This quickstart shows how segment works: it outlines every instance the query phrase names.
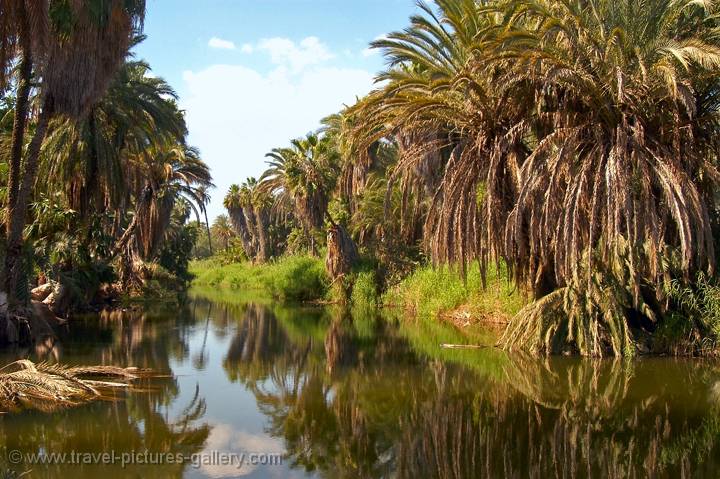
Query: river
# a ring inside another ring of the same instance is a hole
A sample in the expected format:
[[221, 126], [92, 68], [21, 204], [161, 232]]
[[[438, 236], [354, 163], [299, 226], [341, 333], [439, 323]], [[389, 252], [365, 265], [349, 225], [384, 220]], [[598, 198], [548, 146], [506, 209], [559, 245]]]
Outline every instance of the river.
[[349, 312], [336, 308], [287, 307], [262, 298], [244, 298], [216, 291], [194, 292], [184, 307], [154, 305], [143, 312], [115, 312], [74, 320], [55, 345], [3, 354], [4, 362], [19, 357], [73, 364], [108, 364], [149, 368], [168, 374], [141, 384], [119, 401], [105, 401], [60, 412], [29, 411], [0, 417], [1, 445], [0, 474], [31, 471], [27, 477], [113, 478], [118, 477], [260, 478], [311, 477], [337, 478], [624, 477], [716, 477], [720, 468], [720, 369], [715, 361], [657, 358], [628, 361], [592, 361], [564, 358], [545, 360], [506, 354], [495, 349], [461, 350], [440, 349], [441, 342], [461, 342], [465, 339], [449, 327], [363, 311]]

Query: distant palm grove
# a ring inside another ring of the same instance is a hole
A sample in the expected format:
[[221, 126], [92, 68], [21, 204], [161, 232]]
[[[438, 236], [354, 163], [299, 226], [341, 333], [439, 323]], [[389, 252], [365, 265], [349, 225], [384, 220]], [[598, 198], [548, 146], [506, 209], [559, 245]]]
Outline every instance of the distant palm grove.
[[198, 151], [186, 143], [187, 129], [172, 88], [127, 52], [141, 40], [145, 1], [1, 0], [0, 5], [0, 172], [4, 218], [2, 288], [8, 300], [0, 335], [9, 341], [26, 333], [32, 285], [52, 284], [52, 310], [61, 316], [119, 295], [161, 295], [167, 287], [180, 291], [189, 279], [190, 257], [215, 255], [223, 263], [275, 264], [290, 256], [325, 257], [325, 271], [336, 302], [346, 302], [367, 271], [377, 298], [423, 267], [448, 270], [465, 279], [474, 271], [480, 276], [479, 290], [498, 278], [524, 299], [505, 327], [497, 346], [540, 354], [629, 355], [647, 351], [693, 354], [716, 353], [720, 322], [720, 293], [716, 278], [716, 249], [720, 234], [720, 170], [720, 7], [715, 0], [438, 0], [422, 4], [406, 29], [388, 34], [371, 45], [385, 55], [386, 65], [371, 93], [323, 120], [321, 129], [267, 152], [267, 171], [230, 188], [223, 201], [229, 216], [219, 216], [210, 229], [205, 212], [213, 180]]

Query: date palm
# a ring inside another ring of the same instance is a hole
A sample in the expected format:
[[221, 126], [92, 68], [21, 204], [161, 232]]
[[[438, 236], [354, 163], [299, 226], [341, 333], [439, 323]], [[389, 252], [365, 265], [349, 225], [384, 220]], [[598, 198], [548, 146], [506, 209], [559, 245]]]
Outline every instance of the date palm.
[[254, 257], [254, 251], [251, 231], [245, 215], [243, 201], [243, 196], [239, 185], [233, 184], [229, 189], [224, 199], [223, 204], [228, 212], [231, 224], [241, 240], [244, 251], [249, 260]]
[[172, 145], [152, 151], [149, 155], [144, 155], [135, 162], [136, 174], [144, 179], [143, 194], [150, 196], [143, 201], [139, 202], [135, 212], [137, 219], [136, 246], [143, 260], [152, 260], [162, 240], [175, 205], [178, 199], [187, 199], [186, 203], [192, 208], [203, 208], [207, 201], [206, 192], [208, 187], [213, 186], [208, 166], [201, 160], [198, 149], [181, 145]]
[[64, 192], [70, 208], [78, 211], [83, 218], [105, 211], [127, 210], [132, 187], [129, 181], [132, 172], [126, 171], [130, 156], [138, 155], [149, 148], [174, 142], [182, 142], [187, 132], [185, 122], [176, 104], [177, 95], [163, 79], [149, 76], [150, 68], [146, 63], [139, 61], [127, 61], [121, 68], [113, 80], [109, 89], [81, 120], [64, 119], [55, 123], [42, 147], [39, 184], [48, 190]]
[[[8, 167], [7, 198], [8, 212], [6, 216], [10, 216], [17, 200], [22, 152], [25, 142], [25, 132], [27, 124], [33, 69], [36, 55], [42, 58], [48, 37], [48, 12], [49, 4], [47, 0], [30, 1], [26, 0], [7, 0], [0, 3], [0, 90], [6, 88], [9, 70], [14, 58], [20, 57], [17, 69], [17, 85], [12, 134]], [[6, 217], [6, 234], [7, 236], [9, 224]]]
[[208, 200], [206, 193], [207, 188], [212, 186], [211, 178], [208, 166], [201, 159], [197, 149], [181, 144], [172, 143], [147, 150], [141, 154], [130, 158], [131, 184], [136, 185], [132, 197], [135, 203], [133, 217], [114, 247], [111, 257], [120, 255], [120, 270], [121, 282], [126, 286], [138, 283], [145, 263], [155, 261], [161, 244], [168, 232], [174, 209], [179, 203], [186, 209], [204, 208]]
[[145, 0], [83, 0], [75, 2], [52, 2], [53, 13], [43, 58], [36, 62], [36, 76], [41, 79], [39, 86], [40, 109], [33, 137], [28, 146], [18, 183], [16, 201], [9, 205], [7, 217], [7, 245], [4, 273], [5, 288], [9, 296], [11, 310], [18, 308], [17, 294], [21, 269], [21, 254], [27, 209], [31, 199], [36, 180], [40, 151], [50, 120], [57, 115], [80, 119], [104, 92], [127, 54], [134, 31], [141, 27], [145, 11]]
[[507, 18], [513, 18], [502, 41], [499, 55], [513, 63], [502, 83], [511, 91], [529, 89], [534, 99], [534, 121], [545, 134], [538, 137], [532, 153], [522, 165], [517, 203], [507, 221], [505, 250], [518, 280], [538, 289], [540, 277], [559, 288], [522, 313], [504, 337], [507, 345], [520, 343], [540, 351], [556, 352], [569, 342], [583, 354], [599, 355], [608, 350], [617, 354], [632, 353], [627, 310], [655, 324], [666, 309], [665, 286], [672, 276], [687, 281], [701, 271], [714, 273], [716, 262], [709, 212], [720, 177], [717, 170], [720, 48], [714, 2], [685, 1], [591, 0], [587, 1], [532, 1], [510, 4]]
[[294, 206], [294, 213], [311, 241], [311, 251], [316, 254], [315, 237], [322, 229], [328, 213], [328, 206], [331, 195], [335, 189], [339, 170], [339, 157], [326, 137], [321, 137], [315, 134], [310, 134], [303, 138], [293, 140], [290, 147], [278, 148], [267, 154], [269, 167], [260, 179], [262, 190], [280, 202], [289, 200]]
[[230, 240], [236, 236], [231, 225], [229, 217], [226, 215], [220, 215], [215, 218], [211, 228], [213, 235], [221, 240], [223, 245], [223, 249], [228, 250]]
[[241, 185], [232, 185], [224, 200], [224, 204], [230, 215], [231, 220], [243, 243], [243, 247], [248, 259], [262, 263], [268, 260], [273, 252], [270, 228], [272, 220], [271, 211], [271, 200], [265, 191], [260, 188], [258, 180], [250, 177]]
[[[470, 0], [437, 0], [434, 5], [419, 3], [422, 14], [411, 17], [411, 26], [372, 43], [384, 52], [390, 67], [378, 77], [387, 84], [354, 108], [364, 119], [356, 134], [368, 137], [368, 130], [380, 130], [382, 135], [393, 138], [398, 146], [399, 159], [388, 179], [390, 189], [399, 182], [405, 194], [402, 210], [408, 224], [424, 221], [425, 244], [435, 262], [458, 264], [462, 267], [471, 259], [479, 259], [484, 271], [488, 262], [499, 258], [502, 252], [498, 245], [503, 237], [505, 220], [513, 206], [517, 189], [518, 170], [528, 153], [516, 126], [525, 112], [526, 104], [521, 96], [513, 100], [497, 88], [497, 71], [486, 67], [486, 55], [501, 27], [502, 18], [495, 3]], [[370, 134], [369, 141], [378, 136]]]
[[412, 17], [410, 27], [373, 43], [384, 51], [390, 67], [378, 78], [386, 82], [351, 112], [362, 117], [354, 133], [368, 143], [384, 136], [398, 143], [400, 159], [388, 179], [388, 192], [399, 181], [404, 192], [429, 202], [423, 235], [435, 261], [463, 265], [478, 258], [483, 270], [489, 261], [506, 260], [517, 283], [538, 299], [515, 319], [502, 341], [507, 348], [519, 345], [542, 352], [576, 351], [589, 355], [632, 353], [628, 315], [656, 325], [668, 306], [663, 291], [668, 278], [688, 280], [701, 271], [714, 272], [715, 257], [709, 212], [717, 182], [718, 74], [720, 50], [715, 3], [691, 1], [532, 0], [510, 1], [436, 0], [433, 6], [420, 3], [422, 14]]

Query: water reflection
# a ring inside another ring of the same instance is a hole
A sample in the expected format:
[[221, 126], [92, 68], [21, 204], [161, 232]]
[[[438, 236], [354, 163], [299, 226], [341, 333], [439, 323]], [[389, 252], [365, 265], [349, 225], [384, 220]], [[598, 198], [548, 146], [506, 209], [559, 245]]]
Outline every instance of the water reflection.
[[292, 308], [241, 301], [197, 298], [180, 311], [114, 312], [74, 322], [60, 342], [15, 354], [74, 364], [100, 363], [149, 367], [173, 374], [166, 379], [146, 384], [143, 392], [129, 394], [125, 401], [97, 404], [52, 415], [34, 412], [0, 418], [0, 447], [30, 451], [97, 451], [212, 452], [281, 452], [286, 460], [282, 466], [248, 466], [241, 469], [217, 464], [199, 468], [180, 465], [117, 467], [33, 466], [33, 477], [97, 477], [98, 471], [110, 477], [306, 477], [348, 478], [605, 477], [713, 477], [720, 463], [720, 373], [715, 363], [658, 359], [629, 362], [591, 362], [566, 359], [540, 360], [520, 355], [506, 356], [494, 350], [448, 353], [438, 349], [439, 341], [419, 324], [401, 325], [367, 312], [360, 314], [332, 308]]
[[597, 362], [562, 359], [546, 361], [520, 356], [505, 358], [501, 380], [490, 380], [482, 368], [488, 359], [465, 365], [439, 361], [413, 351], [413, 344], [388, 325], [371, 328], [372, 335], [363, 335], [356, 322], [363, 321], [340, 311], [318, 320], [326, 325], [323, 341], [309, 335], [290, 338], [269, 308], [249, 306], [224, 364], [230, 378], [241, 382], [254, 393], [260, 409], [270, 418], [269, 432], [285, 440], [288, 456], [294, 466], [327, 477], [429, 477], [452, 478], [489, 477], [671, 477], [707, 474], [719, 465], [717, 441], [720, 437], [717, 402], [718, 378], [713, 365], [685, 361]]
[[[117, 454], [144, 451], [190, 455], [201, 450], [210, 432], [210, 426], [201, 421], [206, 412], [205, 400], [198, 387], [180, 407], [177, 413], [171, 414], [167, 406], [177, 401], [180, 391], [177, 379], [168, 374], [167, 378], [155, 379], [139, 386], [140, 392], [128, 394], [125, 400], [95, 403], [88, 406], [52, 414], [33, 412], [3, 416], [0, 422], [0, 447], [6, 451], [17, 450], [27, 453], [45, 452], [66, 455], [67, 463], [70, 453], [94, 453], [113, 450]], [[61, 339], [49, 348], [44, 344], [32, 351], [16, 351], [14, 356], [28, 356], [36, 360], [74, 364], [109, 364], [145, 367], [172, 373], [172, 361], [186, 356], [189, 314], [183, 312], [177, 317], [130, 311], [116, 311], [76, 320]], [[139, 465], [88, 466], [68, 463], [53, 465], [23, 464], [6, 468], [20, 472], [31, 471], [30, 477], [95, 477], [100, 469], [106, 477], [181, 477], [185, 468], [178, 464], [165, 464], [151, 467]], [[15, 359], [6, 354], [3, 360]]]

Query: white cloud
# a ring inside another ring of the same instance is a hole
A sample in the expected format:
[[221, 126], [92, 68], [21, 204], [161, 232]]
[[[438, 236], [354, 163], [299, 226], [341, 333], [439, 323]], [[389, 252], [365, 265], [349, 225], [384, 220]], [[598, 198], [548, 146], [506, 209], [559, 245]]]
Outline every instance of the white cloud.
[[231, 41], [222, 39], [217, 37], [213, 37], [208, 41], [208, 46], [212, 48], [221, 49], [235, 50], [236, 48], [235, 44]]
[[272, 62], [277, 65], [290, 67], [295, 73], [309, 66], [323, 63], [335, 57], [325, 45], [316, 37], [312, 36], [304, 39], [298, 44], [286, 38], [276, 37], [262, 40], [257, 44], [257, 49], [269, 53]]
[[241, 51], [244, 53], [250, 54], [253, 53], [254, 49], [253, 45], [249, 43], [246, 43], [241, 46]]
[[190, 142], [200, 148], [204, 160], [210, 165], [216, 186], [209, 212], [213, 216], [223, 213], [222, 199], [231, 184], [241, 182], [248, 176], [259, 176], [266, 167], [264, 155], [273, 148], [285, 146], [291, 140], [318, 128], [322, 118], [341, 109], [344, 104], [353, 104], [356, 98], [369, 92], [373, 86], [373, 75], [366, 70], [338, 68], [320, 64], [333, 56], [318, 40], [314, 39], [296, 44], [281, 41], [261, 42], [277, 66], [267, 74], [241, 65], [213, 65], [197, 72], [187, 71], [183, 74], [185, 92], [181, 107], [185, 109], [190, 133]]

